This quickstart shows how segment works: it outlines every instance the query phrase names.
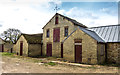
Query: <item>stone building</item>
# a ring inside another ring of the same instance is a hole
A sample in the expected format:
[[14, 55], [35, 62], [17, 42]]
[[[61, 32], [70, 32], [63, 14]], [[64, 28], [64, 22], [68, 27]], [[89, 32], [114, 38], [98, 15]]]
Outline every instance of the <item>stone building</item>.
[[106, 26], [96, 27], [88, 28], [84, 25], [80, 23], [73, 19], [67, 17], [60, 14], [56, 13], [50, 20], [43, 28], [43, 52], [42, 50], [43, 55], [56, 57], [60, 57], [70, 61], [73, 62], [85, 63], [94, 64], [104, 63], [105, 62], [118, 63], [118, 58], [120, 43], [120, 26], [118, 25]]
[[13, 48], [14, 44], [8, 41], [5, 41], [4, 46], [4, 52], [14, 53], [13, 52]]
[[22, 34], [18, 40], [16, 44], [15, 43], [13, 50], [14, 48], [15, 53], [17, 53], [17, 54], [22, 56], [23, 54], [23, 56], [36, 57], [42, 55], [42, 35], [44, 34]]
[[63, 43], [63, 58], [66, 58], [64, 59], [69, 60], [73, 62], [84, 63], [91, 64], [104, 63], [105, 61], [105, 44], [104, 40], [101, 39], [95, 32], [88, 30], [84, 28], [79, 27], [77, 28], [69, 35], [68, 36], [62, 43]]
[[4, 52], [4, 43], [5, 43], [0, 37], [0, 52]]
[[61, 57], [61, 43], [74, 29], [78, 26], [82, 26], [80, 27], [86, 28], [86, 26], [78, 22], [77, 21], [70, 18], [64, 16], [60, 14], [56, 13], [50, 20], [43, 28], [43, 55], [58, 57]]
[[96, 27], [88, 28], [88, 29], [93, 31], [97, 33], [95, 34], [97, 34], [104, 40], [106, 44], [105, 43], [106, 49], [105, 48], [106, 52], [105, 50], [106, 56], [106, 61], [110, 63], [120, 63], [119, 59], [120, 51], [119, 53], [120, 49], [120, 25], [110, 25], [108, 26], [104, 26]]

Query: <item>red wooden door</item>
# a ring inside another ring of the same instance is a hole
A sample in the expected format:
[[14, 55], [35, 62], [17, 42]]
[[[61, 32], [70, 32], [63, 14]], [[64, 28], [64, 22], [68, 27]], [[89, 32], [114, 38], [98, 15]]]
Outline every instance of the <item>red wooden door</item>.
[[47, 56], [52, 56], [52, 44], [48, 43], [50, 44], [47, 44]]
[[23, 52], [23, 42], [20, 42], [20, 56], [22, 56]]
[[55, 28], [53, 32], [53, 41], [55, 42], [59, 42], [60, 40], [60, 28]]
[[77, 42], [79, 41], [75, 42], [75, 62], [80, 63], [82, 62], [82, 46], [81, 41]]

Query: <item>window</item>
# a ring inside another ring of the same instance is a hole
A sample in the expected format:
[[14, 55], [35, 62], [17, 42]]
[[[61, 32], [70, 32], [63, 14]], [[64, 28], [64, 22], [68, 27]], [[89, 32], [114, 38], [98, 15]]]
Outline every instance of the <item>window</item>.
[[46, 37], [49, 37], [50, 31], [49, 33], [49, 29], [48, 28]]
[[65, 37], [68, 36], [68, 27], [65, 27], [64, 34]]
[[55, 20], [55, 24], [58, 24], [58, 16], [56, 16]]

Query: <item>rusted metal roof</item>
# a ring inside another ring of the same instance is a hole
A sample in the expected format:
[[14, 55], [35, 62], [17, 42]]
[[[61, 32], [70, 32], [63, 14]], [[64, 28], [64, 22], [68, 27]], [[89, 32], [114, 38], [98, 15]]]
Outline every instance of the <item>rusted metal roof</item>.
[[98, 36], [99, 34], [99, 38], [100, 37], [106, 42], [120, 42], [120, 25], [110, 25], [108, 26], [102, 26], [98, 27], [86, 28], [88, 29], [95, 32]]

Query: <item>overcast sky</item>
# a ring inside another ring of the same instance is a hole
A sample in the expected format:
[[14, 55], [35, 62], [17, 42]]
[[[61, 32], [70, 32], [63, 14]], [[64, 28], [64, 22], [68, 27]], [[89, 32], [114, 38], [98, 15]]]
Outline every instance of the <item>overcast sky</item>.
[[[82, 0], [46, 0], [0, 0], [0, 33], [1, 33], [5, 30], [9, 28], [15, 28], [21, 30], [21, 32], [30, 34], [41, 33], [43, 32], [42, 28], [52, 17], [56, 12], [54, 10], [56, 3], [60, 9], [58, 12], [59, 13], [63, 15], [67, 16], [74, 19], [83, 24], [89, 27], [94, 27], [106, 25], [113, 25], [118, 24], [118, 0]], [[91, 1], [93, 2], [88, 2]]]

